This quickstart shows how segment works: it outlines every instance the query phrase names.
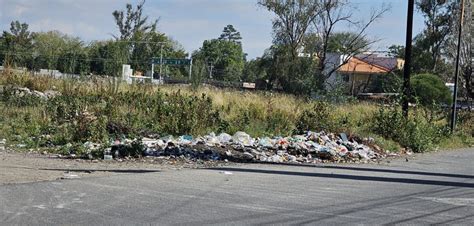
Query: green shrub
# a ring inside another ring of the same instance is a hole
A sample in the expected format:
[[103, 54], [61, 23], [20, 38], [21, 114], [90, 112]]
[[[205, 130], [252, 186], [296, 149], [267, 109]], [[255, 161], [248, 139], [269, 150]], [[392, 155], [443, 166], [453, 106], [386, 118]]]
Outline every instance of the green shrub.
[[451, 93], [448, 87], [446, 87], [444, 83], [438, 76], [431, 74], [418, 74], [420, 75], [415, 75], [412, 79], [411, 83], [412, 89], [414, 96], [418, 99], [419, 103], [425, 106], [445, 104], [451, 104], [452, 100], [451, 99]]
[[314, 131], [322, 131], [320, 130], [328, 131], [333, 129], [330, 118], [331, 118], [330, 105], [328, 102], [320, 101], [316, 101], [310, 109], [305, 109], [302, 113], [298, 119], [296, 124], [296, 128], [298, 132], [302, 132], [311, 130]]
[[291, 134], [294, 129], [294, 122], [293, 124], [294, 119], [293, 119], [283, 112], [279, 110], [274, 110], [266, 117], [268, 117], [266, 121], [267, 125], [267, 131], [273, 135], [291, 135]]
[[373, 132], [385, 138], [394, 140], [402, 146], [410, 149], [415, 152], [423, 152], [428, 150], [439, 143], [441, 139], [449, 135], [446, 125], [438, 125], [429, 122], [419, 113], [415, 111], [411, 117], [404, 118], [402, 112], [398, 106], [387, 108], [381, 108], [375, 115], [372, 125], [372, 132]]

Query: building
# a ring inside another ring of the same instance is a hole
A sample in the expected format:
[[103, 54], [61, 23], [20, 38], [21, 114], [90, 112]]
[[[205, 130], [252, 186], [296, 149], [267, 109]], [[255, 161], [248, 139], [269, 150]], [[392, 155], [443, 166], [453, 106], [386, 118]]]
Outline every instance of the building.
[[402, 69], [404, 65], [404, 60], [392, 57], [379, 56], [375, 54], [360, 54], [352, 57], [345, 55], [330, 53], [327, 57], [324, 74], [329, 75], [326, 81], [326, 89], [331, 90], [342, 86], [347, 93], [353, 95], [357, 95], [361, 93], [371, 92], [370, 88], [372, 83], [377, 80], [379, 81], [391, 79], [389, 76], [395, 76], [394, 71]]

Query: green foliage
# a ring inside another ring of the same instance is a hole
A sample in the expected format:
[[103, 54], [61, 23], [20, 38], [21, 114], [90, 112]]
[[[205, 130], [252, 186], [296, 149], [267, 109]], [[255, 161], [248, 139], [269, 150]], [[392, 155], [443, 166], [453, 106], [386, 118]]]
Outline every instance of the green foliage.
[[404, 147], [408, 148], [416, 152], [423, 152], [432, 148], [440, 142], [442, 138], [447, 137], [449, 133], [446, 126], [435, 124], [427, 121], [423, 116], [423, 115], [416, 112], [411, 117], [407, 118], [404, 117], [399, 107], [392, 107], [388, 109], [382, 107], [374, 116], [372, 127], [373, 132], [382, 136], [385, 138], [394, 140]]
[[400, 76], [401, 72], [400, 71], [396, 71], [392, 74], [393, 73], [382, 75], [374, 75], [370, 77], [371, 82], [370, 80], [368, 87], [366, 88], [368, 92], [377, 93], [400, 93], [402, 89], [403, 79], [402, 81], [402, 76]]
[[[144, 2], [140, 2], [135, 10], [128, 3], [126, 14], [122, 11], [115, 11], [113, 15], [121, 33], [121, 38], [116, 40], [96, 41], [86, 44], [77, 37], [73, 37], [54, 31], [31, 33], [28, 29], [28, 24], [16, 21], [11, 23], [10, 32], [4, 31], [0, 38], [0, 63], [8, 66], [23, 67], [33, 70], [45, 69], [58, 70], [63, 73], [86, 75], [91, 73], [119, 77], [121, 72], [123, 64], [130, 64], [135, 71], [145, 72], [150, 69], [150, 60], [160, 56], [161, 48], [165, 58], [185, 58], [187, 55], [181, 45], [164, 34], [156, 31], [156, 22], [148, 24], [146, 16], [142, 16]], [[181, 77], [187, 74], [185, 68], [181, 67], [177, 68], [171, 67], [166, 74]]]
[[318, 80], [315, 80], [314, 74], [315, 70], [315, 63], [312, 58], [307, 58], [303, 57], [293, 58], [289, 53], [289, 46], [273, 45], [266, 53], [265, 58], [261, 59], [261, 64], [264, 69], [262, 73], [266, 75], [265, 80], [267, 80], [272, 88], [281, 89], [289, 93], [304, 95], [308, 95], [312, 91], [318, 87]]
[[451, 104], [451, 93], [448, 87], [446, 87], [444, 83], [438, 76], [430, 74], [420, 74], [414, 76], [411, 81], [412, 90], [414, 95], [418, 99], [421, 104], [425, 106], [445, 104]]
[[264, 59], [259, 58], [248, 61], [246, 61], [244, 67], [242, 80], [246, 82], [255, 82], [259, 79], [263, 80], [266, 79], [266, 69], [264, 63]]
[[328, 131], [333, 128], [330, 123], [333, 123], [329, 119], [331, 116], [331, 111], [329, 103], [321, 101], [316, 101], [313, 106], [309, 109], [304, 110], [298, 119], [296, 127], [299, 132], [310, 131], [321, 131], [319, 130]]
[[213, 66], [213, 70], [212, 77], [219, 80], [226, 81], [239, 81], [241, 77], [244, 66], [244, 56], [241, 45], [233, 41], [222, 40], [216, 39], [210, 40], [205, 40], [201, 48], [197, 51], [193, 53], [193, 59], [200, 60], [208, 64]]
[[139, 2], [135, 8], [135, 10], [131, 4], [126, 4], [126, 11], [115, 10], [112, 14], [114, 18], [116, 24], [119, 29], [120, 35], [117, 39], [123, 40], [127, 40], [133, 37], [136, 33], [152, 31], [153, 32], [155, 31], [158, 20], [153, 21], [152, 23], [148, 24], [148, 16], [142, 16], [145, 2], [144, 0]]
[[224, 40], [231, 41], [236, 43], [240, 43], [240, 41], [242, 38], [240, 34], [233, 26], [234, 25], [226, 25], [228, 26], [224, 27], [223, 31], [220, 37], [219, 36], [219, 40]]
[[[176, 86], [169, 87], [163, 86], [158, 89], [147, 84], [131, 85], [103, 81], [55, 80], [50, 79], [43, 88], [48, 89], [55, 85], [63, 95], [43, 101], [28, 101], [20, 102], [13, 93], [3, 92], [0, 102], [0, 137], [5, 138], [10, 142], [26, 144], [26, 148], [51, 148], [56, 145], [79, 144], [89, 141], [104, 144], [116, 139], [135, 138], [152, 135], [179, 135], [188, 134], [197, 136], [213, 132], [225, 132], [233, 134], [238, 131], [244, 131], [254, 136], [288, 135], [309, 130], [315, 131], [340, 132], [376, 137], [382, 137], [377, 144], [395, 150], [398, 144], [416, 151], [428, 150], [447, 138], [446, 123], [439, 118], [427, 115], [433, 109], [416, 110], [408, 120], [404, 119], [400, 111], [395, 109], [382, 109], [378, 113], [375, 105], [356, 102], [335, 104], [330, 102], [306, 100], [287, 95], [212, 89], [206, 88], [177, 90]], [[473, 132], [472, 114], [460, 113], [457, 138], [468, 145]], [[31, 84], [38, 76], [26, 77], [0, 77], [0, 83]], [[140, 149], [136, 147], [125, 151], [123, 155], [139, 155]], [[100, 150], [97, 155], [102, 155]]]
[[206, 65], [204, 64], [206, 63], [201, 60], [194, 60], [193, 63], [193, 69], [191, 79], [191, 84], [192, 88], [196, 90], [203, 82], [207, 76], [206, 71], [207, 73]]
[[417, 36], [414, 51], [418, 48], [422, 49], [421, 53], [427, 53], [426, 57], [417, 59], [426, 61], [422, 66], [428, 70], [426, 72], [438, 73], [442, 71], [439, 67], [444, 60], [441, 59], [444, 47], [445, 49], [449, 35], [452, 34], [455, 28], [452, 23], [456, 17], [454, 11], [459, 3], [455, 0], [420, 0], [416, 1], [416, 5], [419, 10], [425, 19], [425, 23], [426, 27], [421, 34]]
[[401, 45], [391, 45], [388, 49], [388, 55], [392, 57], [400, 58], [401, 59], [405, 59], [405, 47]]
[[29, 25], [25, 23], [21, 23], [18, 21], [12, 21], [10, 25], [10, 32], [7, 31], [3, 31], [3, 34], [0, 39], [1, 45], [3, 49], [0, 49], [2, 56], [3, 61], [2, 64], [6, 64], [19, 67], [26, 67], [31, 61], [31, 57], [30, 53], [32, 45], [32, 38], [33, 34], [28, 30]]

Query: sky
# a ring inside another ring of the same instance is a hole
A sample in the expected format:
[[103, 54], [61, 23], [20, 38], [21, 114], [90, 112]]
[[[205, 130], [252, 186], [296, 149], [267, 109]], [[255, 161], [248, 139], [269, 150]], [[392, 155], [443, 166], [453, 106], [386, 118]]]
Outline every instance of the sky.
[[[225, 25], [232, 24], [241, 33], [244, 52], [248, 53], [248, 58], [260, 57], [271, 44], [272, 40], [272, 19], [274, 15], [257, 5], [257, 0], [146, 0], [144, 15], [148, 15], [150, 19], [159, 19], [158, 30], [165, 33], [181, 44], [188, 53], [200, 48], [202, 41], [219, 37]], [[127, 1], [136, 4], [138, 0], [0, 0], [0, 31], [9, 30], [10, 22], [16, 20], [28, 23], [31, 31], [42, 31], [57, 30], [69, 35], [76, 36], [86, 41], [110, 39], [113, 34], [118, 34], [118, 29], [114, 22], [112, 12], [117, 9], [123, 10]], [[388, 46], [395, 44], [404, 45], [405, 39], [407, 0], [349, 0], [356, 9], [352, 10], [354, 18], [361, 20], [367, 20], [372, 9], [380, 8], [384, 4], [390, 6], [390, 10], [367, 30], [368, 38], [381, 40], [372, 46], [372, 50], [386, 50]], [[419, 33], [423, 28], [423, 18], [415, 10], [414, 27], [414, 34]], [[344, 25], [337, 27], [338, 31], [349, 31], [353, 28]]]

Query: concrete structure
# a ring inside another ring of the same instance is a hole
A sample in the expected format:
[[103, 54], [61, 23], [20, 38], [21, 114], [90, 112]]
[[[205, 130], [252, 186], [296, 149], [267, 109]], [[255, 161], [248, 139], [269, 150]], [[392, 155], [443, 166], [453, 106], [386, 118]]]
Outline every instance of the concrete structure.
[[63, 76], [63, 75], [59, 70], [45, 69], [40, 69], [38, 73], [36, 74], [41, 75], [45, 75], [52, 76], [56, 78], [59, 78]]

